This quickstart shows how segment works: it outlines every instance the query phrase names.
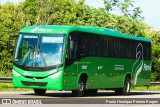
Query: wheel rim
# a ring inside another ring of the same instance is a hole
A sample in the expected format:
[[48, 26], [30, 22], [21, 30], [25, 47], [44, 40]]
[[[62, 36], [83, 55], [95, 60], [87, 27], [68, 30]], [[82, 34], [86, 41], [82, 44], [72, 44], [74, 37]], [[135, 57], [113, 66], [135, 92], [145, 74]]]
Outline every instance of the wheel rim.
[[130, 84], [131, 83], [127, 82], [127, 88], [126, 92], [129, 92], [130, 88]]
[[83, 91], [84, 89], [84, 84], [83, 83], [79, 83], [79, 91]]

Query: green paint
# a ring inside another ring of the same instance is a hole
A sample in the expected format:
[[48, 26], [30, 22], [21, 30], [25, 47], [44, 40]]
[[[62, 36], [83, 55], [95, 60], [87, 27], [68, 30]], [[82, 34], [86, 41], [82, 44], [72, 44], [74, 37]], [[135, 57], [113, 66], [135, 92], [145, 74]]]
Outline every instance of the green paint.
[[[14, 87], [27, 88], [40, 88], [44, 89], [61, 90], [73, 90], [77, 88], [77, 85], [81, 74], [87, 74], [88, 78], [88, 83], [87, 84], [89, 89], [93, 89], [97, 88], [98, 89], [103, 88], [107, 89], [108, 88], [119, 88], [124, 86], [124, 81], [127, 74], [131, 75], [132, 86], [140, 86], [144, 85], [149, 84], [150, 80], [149, 81], [151, 70], [151, 61], [149, 60], [143, 60], [142, 70], [141, 71], [139, 75], [137, 80], [136, 85], [134, 85], [136, 68], [138, 65], [133, 66], [136, 61], [137, 64], [141, 64], [141, 60], [138, 61], [131, 59], [111, 58], [105, 57], [86, 57], [76, 61], [66, 68], [64, 64], [60, 67], [45, 71], [32, 71], [19, 68], [15, 65], [13, 65], [13, 83]], [[110, 36], [135, 40], [143, 41], [147, 42], [151, 42], [149, 39], [140, 37], [131, 36], [123, 34], [116, 30], [108, 29], [99, 27], [95, 27], [89, 26], [91, 27], [77, 26], [63, 26], [51, 25], [47, 25], [45, 26], [31, 26], [25, 27], [19, 31], [21, 32], [19, 33], [25, 33], [30, 34], [28, 33], [39, 34], [65, 34], [67, 39], [71, 32], [78, 31], [82, 32], [86, 32], [96, 34], [101, 34], [105, 36]], [[64, 55], [63, 57], [65, 63], [66, 60], [66, 49], [68, 42], [69, 41], [65, 41], [66, 45], [64, 48]], [[26, 85], [22, 84], [22, 80], [23, 81], [31, 83], [35, 83], [30, 85]], [[34, 85], [34, 84], [38, 84], [41, 83], [48, 83], [44, 86], [38, 86]]]
[[79, 31], [91, 33], [106, 35], [117, 37], [125, 38], [129, 39], [140, 40], [144, 41], [151, 42], [150, 39], [146, 38], [139, 37], [133, 36], [128, 35], [120, 33], [119, 31], [112, 29], [104, 28], [100, 27], [84, 26], [67, 26], [63, 25], [65, 26], [51, 25], [45, 25], [43, 26], [29, 26], [25, 27], [20, 30], [21, 33], [51, 33], [68, 34], [71, 32], [75, 31]]

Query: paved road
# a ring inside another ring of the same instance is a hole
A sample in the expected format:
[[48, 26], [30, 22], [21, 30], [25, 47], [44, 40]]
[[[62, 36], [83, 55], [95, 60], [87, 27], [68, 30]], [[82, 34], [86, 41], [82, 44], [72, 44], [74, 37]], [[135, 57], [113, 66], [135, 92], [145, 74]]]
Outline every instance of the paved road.
[[[16, 99], [17, 100], [18, 99], [26, 100], [27, 99], [27, 100], [42, 100], [42, 102], [44, 104], [101, 104], [101, 106], [103, 106], [102, 104], [106, 104], [106, 100], [108, 100], [108, 101], [112, 101], [112, 100], [119, 99], [117, 101], [119, 100], [125, 101], [126, 99], [127, 101], [132, 101], [135, 99], [138, 101], [139, 99], [136, 98], [150, 98], [149, 100], [153, 100], [153, 101], [156, 100], [159, 101], [160, 104], [160, 92], [156, 91], [149, 91], [149, 92], [131, 92], [129, 96], [119, 96], [119, 95], [115, 95], [114, 92], [108, 91], [107, 92], [103, 92], [101, 91], [97, 93], [97, 95], [94, 96], [80, 97], [79, 98], [78, 97], [73, 97], [70, 91], [48, 91], [45, 96], [37, 96], [31, 91], [30, 92], [26, 92], [24, 91], [24, 92], [0, 92], [0, 97], [1, 99], [3, 98], [3, 99], [8, 99], [8, 98], [13, 100], [13, 99]], [[146, 104], [136, 103], [136, 105], [135, 104], [124, 104], [124, 103], [121, 104], [122, 106], [129, 106], [129, 107], [156, 107], [156, 106], [158, 107], [159, 105], [158, 104], [154, 105], [153, 104], [151, 105], [151, 103], [153, 103], [152, 101], [150, 104], [148, 104], [146, 105]], [[112, 107], [115, 106], [115, 107], [117, 106], [117, 107], [120, 107], [118, 104], [112, 104], [110, 103], [107, 105], [107, 107], [110, 107], [110, 106]], [[40, 106], [39, 104], [37, 107], [41, 107], [42, 105]], [[73, 105], [68, 107], [73, 107]], [[95, 105], [92, 105], [92, 107], [94, 107]], [[2, 103], [2, 101], [0, 101], [0, 103]], [[106, 105], [104, 105], [104, 107], [106, 107]], [[3, 107], [5, 107], [4, 104]]]
[[[46, 96], [36, 96], [33, 91], [23, 91], [19, 92], [0, 92], [0, 98], [79, 98], [77, 97], [72, 96], [71, 92], [69, 91], [47, 91], [45, 95]], [[130, 92], [130, 95], [126, 96], [119, 95], [115, 95], [115, 93], [111, 91], [98, 91], [98, 93], [96, 95], [92, 96], [78, 97], [81, 98], [93, 98], [91, 99], [96, 98], [160, 98], [160, 91], [141, 91], [137, 92], [139, 91]]]

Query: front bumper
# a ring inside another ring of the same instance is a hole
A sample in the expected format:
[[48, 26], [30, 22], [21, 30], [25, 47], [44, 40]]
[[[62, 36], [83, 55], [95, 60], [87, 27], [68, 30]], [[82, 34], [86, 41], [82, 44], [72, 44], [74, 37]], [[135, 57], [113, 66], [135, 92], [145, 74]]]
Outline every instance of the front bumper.
[[12, 74], [13, 76], [12, 75], [13, 79], [13, 86], [17, 88], [29, 88], [44, 89], [58, 90], [62, 90], [62, 84], [63, 72], [57, 76], [52, 78], [51, 76], [40, 78], [42, 77], [26, 77], [22, 75], [15, 75], [15, 73]]

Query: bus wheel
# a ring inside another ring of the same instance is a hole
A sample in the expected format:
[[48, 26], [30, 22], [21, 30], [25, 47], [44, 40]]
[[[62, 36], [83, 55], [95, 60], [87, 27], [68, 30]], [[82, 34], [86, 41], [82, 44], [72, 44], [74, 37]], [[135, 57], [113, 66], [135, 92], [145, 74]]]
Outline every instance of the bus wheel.
[[34, 89], [35, 94], [38, 95], [45, 95], [46, 91], [46, 89]]
[[126, 78], [124, 83], [124, 87], [123, 88], [119, 88], [115, 89], [115, 94], [120, 95], [128, 95], [130, 91], [131, 85], [130, 79], [128, 78]]
[[92, 96], [97, 94], [98, 89], [88, 89], [86, 92], [87, 95]]
[[72, 94], [75, 96], [80, 97], [85, 95], [86, 93], [86, 82], [82, 77], [79, 81], [78, 85], [77, 90], [72, 90]]

